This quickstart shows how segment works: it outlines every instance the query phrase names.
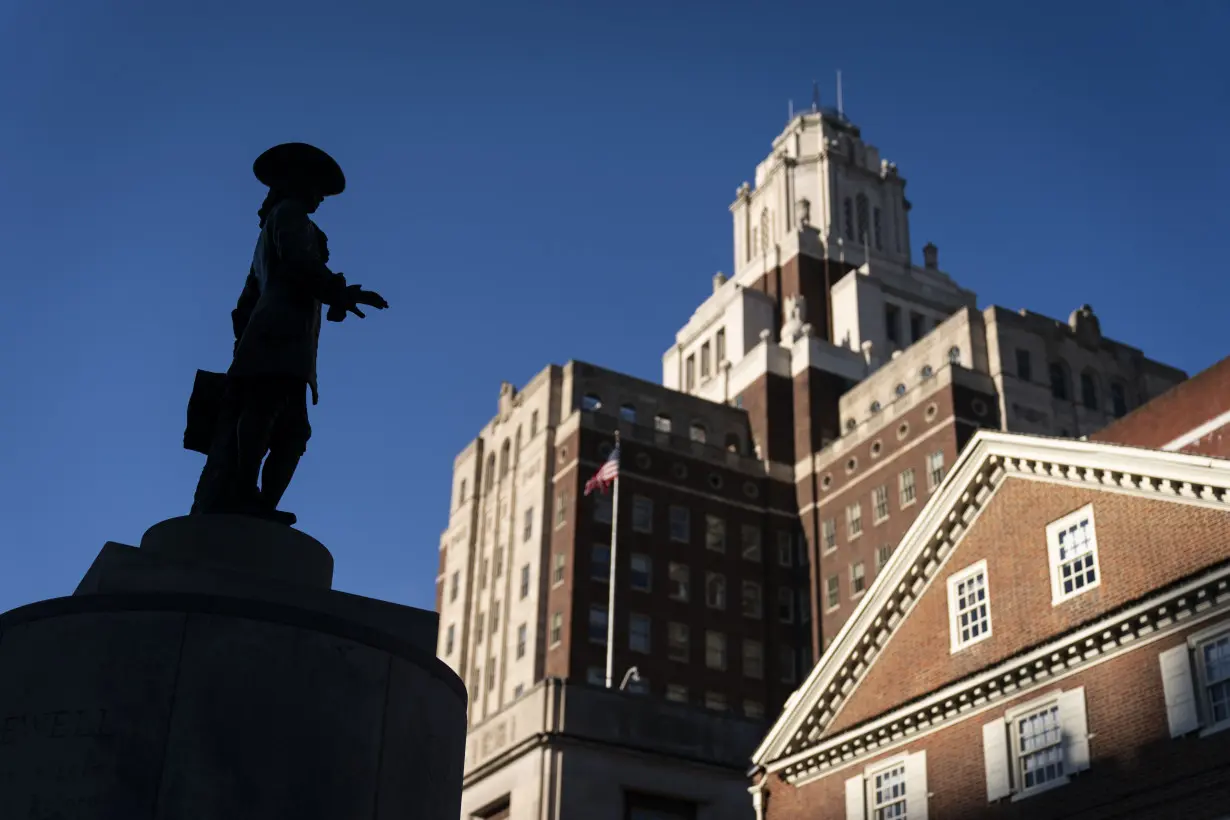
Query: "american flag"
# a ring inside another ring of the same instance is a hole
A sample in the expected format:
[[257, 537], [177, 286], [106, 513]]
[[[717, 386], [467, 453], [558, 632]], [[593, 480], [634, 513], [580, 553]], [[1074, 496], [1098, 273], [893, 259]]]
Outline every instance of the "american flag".
[[595, 488], [604, 494], [607, 489], [619, 476], [620, 453], [620, 447], [617, 443], [607, 459], [591, 479], [586, 484], [584, 488], [584, 495], [588, 496]]

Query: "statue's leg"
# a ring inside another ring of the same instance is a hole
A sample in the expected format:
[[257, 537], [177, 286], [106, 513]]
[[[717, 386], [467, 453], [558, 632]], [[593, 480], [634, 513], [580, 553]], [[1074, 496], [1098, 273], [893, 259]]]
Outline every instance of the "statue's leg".
[[262, 461], [267, 453], [275, 423], [286, 401], [286, 392], [276, 379], [254, 378], [245, 391], [244, 405], [239, 417], [237, 427], [237, 457], [235, 473], [235, 500], [242, 507], [262, 507], [257, 483]]
[[228, 385], [219, 415], [210, 449], [195, 492], [191, 514], [219, 512], [230, 505], [230, 498], [233, 487], [237, 452], [236, 428], [241, 398], [233, 385]]
[[301, 383], [289, 388], [292, 392], [274, 425], [269, 447], [269, 452], [264, 464], [261, 481], [261, 500], [268, 510], [276, 510], [294, 474], [311, 435], [306, 399], [306, 385]]

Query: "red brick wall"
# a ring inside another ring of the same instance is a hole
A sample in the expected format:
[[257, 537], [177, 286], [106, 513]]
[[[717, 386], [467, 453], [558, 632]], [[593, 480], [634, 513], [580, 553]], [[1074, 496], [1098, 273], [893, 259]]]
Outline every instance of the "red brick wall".
[[[1094, 441], [1158, 448], [1212, 419], [1230, 410], [1230, 358], [1226, 358], [1157, 397], [1090, 437]], [[1230, 458], [1230, 445], [1224, 432], [1209, 443], [1209, 449], [1196, 448], [1198, 452]]]
[[[1008, 477], [894, 635], [828, 730], [830, 735], [863, 722], [895, 706], [999, 662], [1163, 586], [1230, 557], [1230, 512], [1083, 488]], [[1045, 525], [1092, 501], [1102, 585], [1059, 606], [1052, 607]], [[951, 655], [946, 577], [986, 557], [987, 561], [992, 637]]]
[[772, 374], [767, 374], [755, 381], [740, 393], [739, 397], [742, 407], [748, 415], [754, 443], [759, 446], [761, 459], [790, 464], [795, 463], [794, 383], [788, 378]]
[[[1159, 653], [1182, 642], [1190, 631], [1207, 627], [1208, 622], [1144, 645], [1059, 681], [1029, 691], [929, 735], [796, 788], [774, 777], [769, 780], [766, 820], [811, 820], [818, 817], [845, 819], [844, 782], [878, 759], [926, 749], [929, 817], [945, 820], [1031, 820], [1037, 818], [1164, 820], [1210, 820], [1226, 816], [1230, 782], [1230, 731], [1207, 736], [1172, 739], [1169, 735], [1158, 657]], [[1016, 802], [987, 803], [981, 726], [1014, 707], [1057, 690], [1068, 690], [1084, 686], [1092, 765], [1068, 784]]]

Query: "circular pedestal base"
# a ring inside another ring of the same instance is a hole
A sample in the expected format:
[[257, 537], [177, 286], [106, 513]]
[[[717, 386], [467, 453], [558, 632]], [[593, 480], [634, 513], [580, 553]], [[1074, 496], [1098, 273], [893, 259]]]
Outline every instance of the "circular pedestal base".
[[370, 629], [328, 615], [262, 602], [184, 594], [81, 595], [29, 605], [0, 617], [0, 818], [72, 818], [76, 820], [251, 820], [284, 817], [299, 820], [409, 820], [455, 820], [459, 815], [466, 722], [466, 695], [460, 680], [438, 659]]

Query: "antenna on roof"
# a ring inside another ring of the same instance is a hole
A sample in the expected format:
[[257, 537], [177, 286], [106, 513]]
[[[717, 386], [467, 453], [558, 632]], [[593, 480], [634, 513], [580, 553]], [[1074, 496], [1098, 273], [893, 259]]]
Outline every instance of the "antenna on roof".
[[819, 83], [813, 80], [812, 97], [812, 113], [819, 111], [820, 101], [820, 94], [818, 84]]
[[794, 116], [794, 112], [793, 101], [791, 98], [788, 103], [788, 120], [793, 122]]
[[836, 74], [837, 86], [837, 111], [840, 116], [844, 116], [842, 80], [842, 74], [841, 70], [837, 70]]

